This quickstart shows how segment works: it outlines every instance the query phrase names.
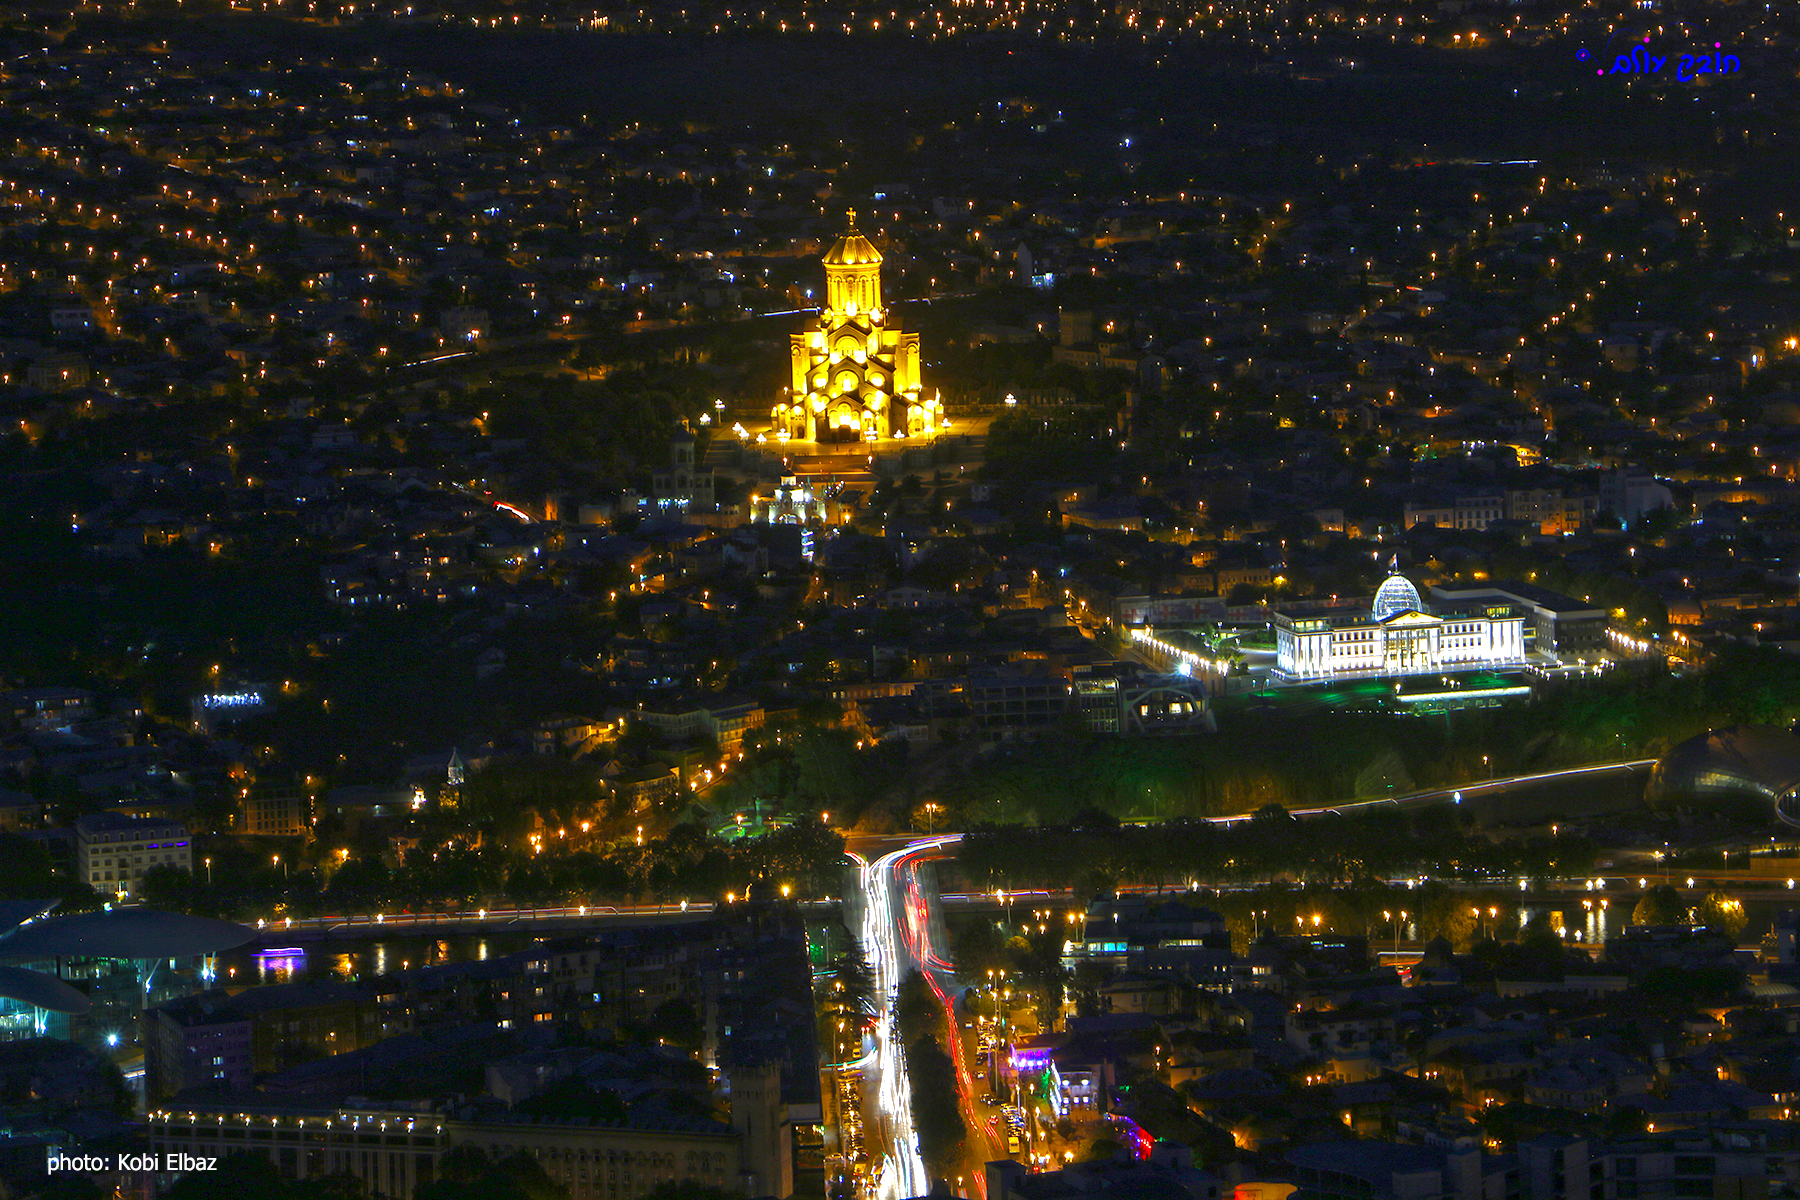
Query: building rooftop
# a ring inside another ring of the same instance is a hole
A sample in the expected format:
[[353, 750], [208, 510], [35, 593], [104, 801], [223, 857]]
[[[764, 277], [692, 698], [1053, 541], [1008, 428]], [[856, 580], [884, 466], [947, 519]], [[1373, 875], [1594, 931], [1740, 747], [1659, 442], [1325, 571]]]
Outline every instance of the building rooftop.
[[87, 957], [129, 959], [181, 958], [216, 953], [241, 945], [256, 935], [252, 929], [236, 923], [143, 909], [113, 909], [35, 921], [0, 940], [0, 958], [13, 961], [62, 957]]
[[847, 229], [825, 255], [823, 261], [826, 266], [881, 264], [883, 257], [875, 246], [856, 229], [856, 210], [849, 210]]
[[1382, 1188], [1394, 1174], [1408, 1174], [1442, 1169], [1445, 1162], [1445, 1151], [1433, 1147], [1363, 1140], [1344, 1140], [1296, 1147], [1288, 1152], [1287, 1161], [1296, 1168], [1332, 1172], [1365, 1180]]
[[1533, 584], [1514, 580], [1503, 580], [1484, 585], [1465, 587], [1458, 586], [1448, 587], [1432, 586], [1432, 594], [1448, 600], [1461, 600], [1484, 595], [1498, 595], [1518, 599], [1534, 607], [1564, 618], [1579, 616], [1604, 616], [1604, 610], [1598, 606]]

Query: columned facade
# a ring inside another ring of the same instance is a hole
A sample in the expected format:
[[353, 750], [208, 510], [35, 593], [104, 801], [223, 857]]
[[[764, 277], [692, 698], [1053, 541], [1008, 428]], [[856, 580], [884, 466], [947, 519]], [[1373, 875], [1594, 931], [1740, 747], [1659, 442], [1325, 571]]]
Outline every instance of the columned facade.
[[1342, 676], [1407, 675], [1454, 669], [1521, 666], [1526, 662], [1523, 615], [1506, 605], [1480, 605], [1475, 610], [1433, 615], [1424, 611], [1411, 584], [1396, 574], [1382, 587], [1373, 610], [1367, 617], [1350, 617], [1326, 611], [1275, 614], [1278, 672], [1289, 679], [1316, 679]]

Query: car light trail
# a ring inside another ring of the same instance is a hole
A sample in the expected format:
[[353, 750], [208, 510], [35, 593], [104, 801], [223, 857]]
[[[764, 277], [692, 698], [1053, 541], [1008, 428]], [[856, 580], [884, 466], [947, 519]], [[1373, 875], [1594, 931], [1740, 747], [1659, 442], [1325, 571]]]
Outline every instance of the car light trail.
[[955, 835], [916, 842], [860, 866], [860, 879], [865, 898], [862, 938], [879, 994], [888, 1010], [876, 1024], [873, 1050], [866, 1057], [865, 1080], [875, 1099], [875, 1119], [870, 1122], [883, 1146], [874, 1188], [877, 1200], [895, 1200], [927, 1194], [932, 1182], [919, 1152], [912, 1114], [912, 1097], [901, 1045], [892, 1018], [892, 1004], [900, 982], [908, 970], [920, 966], [946, 1010], [965, 1112], [972, 1116], [968, 1075], [963, 1063], [953, 1005], [934, 975], [949, 970], [949, 964], [931, 947], [929, 907], [918, 886], [918, 866], [961, 838]]
[[[915, 950], [924, 977], [944, 1010], [949, 1052], [957, 1081], [958, 1099], [968, 1137], [985, 1140], [984, 1128], [976, 1112], [974, 1101], [975, 1093], [955, 1008], [955, 994], [951, 989], [957, 988], [953, 964], [938, 953], [930, 940], [929, 906], [918, 881], [918, 865], [941, 855], [944, 847], [961, 839], [959, 834], [924, 842], [915, 843], [900, 853], [905, 864], [908, 893], [908, 913], [917, 915], [918, 939]], [[985, 1174], [977, 1169], [971, 1176], [977, 1197], [986, 1199]], [[983, 1148], [974, 1161], [984, 1163], [1000, 1156], [997, 1150]]]
[[898, 1200], [927, 1193], [930, 1186], [919, 1154], [911, 1109], [911, 1091], [892, 1018], [892, 1003], [904, 971], [897, 946], [897, 928], [889, 884], [897, 860], [907, 853], [904, 849], [862, 866], [861, 880], [866, 902], [862, 937], [875, 979], [876, 991], [887, 1009], [876, 1024], [872, 1069], [877, 1120], [871, 1122], [883, 1142], [881, 1162], [874, 1182], [878, 1200]]
[[[1412, 804], [1465, 796], [1487, 791], [1503, 790], [1516, 786], [1596, 774], [1638, 770], [1654, 766], [1657, 759], [1641, 759], [1589, 765], [1494, 779], [1450, 787], [1414, 792], [1399, 796], [1347, 802], [1330, 806], [1289, 810], [1289, 815], [1296, 817], [1321, 815], [1363, 808]], [[1241, 813], [1231, 815], [1202, 818], [1209, 823], [1227, 825], [1253, 819], [1254, 814]]]

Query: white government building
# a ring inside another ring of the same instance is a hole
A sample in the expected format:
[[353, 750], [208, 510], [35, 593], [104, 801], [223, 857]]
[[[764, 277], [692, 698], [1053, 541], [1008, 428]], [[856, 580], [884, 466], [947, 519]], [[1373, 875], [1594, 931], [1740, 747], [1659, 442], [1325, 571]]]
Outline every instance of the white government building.
[[1406, 675], [1463, 669], [1515, 667], [1526, 663], [1524, 616], [1512, 605], [1499, 601], [1459, 605], [1455, 611], [1436, 616], [1427, 612], [1413, 583], [1396, 572], [1380, 585], [1369, 616], [1350, 616], [1339, 610], [1324, 609], [1274, 614], [1278, 674], [1292, 680], [1320, 679], [1345, 676]]

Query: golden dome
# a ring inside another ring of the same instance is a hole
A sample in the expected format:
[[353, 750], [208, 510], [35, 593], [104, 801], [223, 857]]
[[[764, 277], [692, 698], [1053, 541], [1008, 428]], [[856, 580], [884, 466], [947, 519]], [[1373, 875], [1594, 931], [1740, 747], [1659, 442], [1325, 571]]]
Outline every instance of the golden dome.
[[828, 266], [856, 266], [879, 264], [883, 261], [880, 253], [872, 243], [857, 231], [855, 209], [848, 211], [848, 228], [823, 258], [823, 263]]

